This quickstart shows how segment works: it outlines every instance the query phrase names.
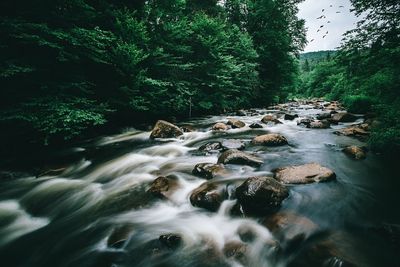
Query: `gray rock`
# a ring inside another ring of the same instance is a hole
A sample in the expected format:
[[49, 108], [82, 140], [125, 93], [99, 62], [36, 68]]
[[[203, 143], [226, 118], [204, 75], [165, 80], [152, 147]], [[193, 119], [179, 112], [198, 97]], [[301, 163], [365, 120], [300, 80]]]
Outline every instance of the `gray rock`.
[[275, 178], [279, 181], [286, 184], [305, 184], [317, 182], [322, 182], [331, 180], [336, 178], [335, 173], [331, 170], [316, 163], [310, 163], [302, 165], [295, 166], [291, 166], [280, 168], [274, 169], [273, 171], [275, 174]]
[[286, 138], [282, 135], [274, 133], [270, 133], [272, 134], [266, 134], [255, 137], [252, 141], [252, 144], [256, 145], [275, 146], [279, 146], [288, 144], [288, 142]]
[[166, 121], [160, 120], [159, 120], [154, 127], [150, 135], [151, 140], [152, 139], [157, 138], [174, 138], [183, 135], [183, 133], [181, 129], [173, 124]]
[[219, 164], [207, 163], [200, 163], [196, 165], [195, 166], [192, 172], [195, 175], [202, 177], [206, 179], [211, 179], [218, 175], [222, 175], [223, 174], [225, 169], [224, 169], [223, 165]]
[[235, 149], [231, 149], [224, 152], [220, 155], [218, 159], [218, 163], [227, 164], [236, 164], [254, 166], [259, 166], [264, 162], [260, 158], [245, 152], [240, 151]]

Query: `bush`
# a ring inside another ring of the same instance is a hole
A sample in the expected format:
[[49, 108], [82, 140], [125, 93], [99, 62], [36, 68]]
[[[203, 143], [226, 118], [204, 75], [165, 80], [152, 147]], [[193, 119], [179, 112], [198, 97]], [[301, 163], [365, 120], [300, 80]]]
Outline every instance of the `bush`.
[[349, 112], [356, 113], [366, 113], [371, 110], [374, 102], [375, 102], [371, 97], [364, 95], [347, 95], [342, 98], [343, 103], [348, 110]]

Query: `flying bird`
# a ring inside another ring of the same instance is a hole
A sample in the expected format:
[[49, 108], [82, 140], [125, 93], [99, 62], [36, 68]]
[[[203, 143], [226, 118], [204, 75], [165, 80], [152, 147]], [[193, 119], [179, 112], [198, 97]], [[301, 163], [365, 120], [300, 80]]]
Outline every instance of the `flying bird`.
[[327, 23], [332, 23], [329, 21], [327, 21]]
[[324, 26], [325, 25], [321, 25], [320, 28], [323, 28]]
[[328, 31], [325, 33], [328, 34]]
[[324, 10], [326, 9], [322, 9], [322, 12], [326, 11]]
[[333, 7], [333, 5], [330, 5], [330, 7]]
[[317, 19], [321, 19], [325, 16], [323, 15], [319, 17], [317, 17]]
[[344, 8], [344, 6], [342, 5], [340, 5], [339, 8]]
[[310, 43], [314, 41], [314, 39], [313, 39], [309, 41], [311, 42]]
[[316, 31], [319, 32], [321, 30], [319, 29]]
[[339, 11], [335, 12], [338, 13], [342, 13]]
[[327, 36], [325, 35], [324, 34], [322, 38], [325, 38]]

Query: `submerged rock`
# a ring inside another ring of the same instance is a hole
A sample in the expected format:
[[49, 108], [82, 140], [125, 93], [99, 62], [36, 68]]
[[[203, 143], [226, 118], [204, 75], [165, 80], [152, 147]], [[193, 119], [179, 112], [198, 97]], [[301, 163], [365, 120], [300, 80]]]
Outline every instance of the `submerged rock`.
[[125, 225], [114, 228], [111, 234], [108, 238], [107, 241], [107, 245], [108, 247], [117, 248], [121, 248], [125, 245], [129, 238], [133, 230], [133, 226], [131, 225]]
[[257, 123], [253, 123], [249, 125], [250, 128], [255, 129], [259, 128], [263, 128], [263, 126], [261, 124]]
[[331, 113], [329, 112], [324, 112], [326, 113], [321, 113], [316, 116], [316, 117], [318, 120], [322, 120], [331, 118]]
[[295, 120], [293, 119], [298, 118], [298, 115], [296, 114], [285, 113], [284, 115], [284, 119], [287, 120]]
[[254, 166], [259, 166], [263, 163], [262, 159], [251, 154], [234, 149], [231, 149], [224, 152], [220, 155], [218, 159], [218, 163], [227, 164], [236, 164]]
[[174, 234], [163, 234], [165, 235], [161, 235], [159, 238], [160, 243], [168, 248], [173, 249], [175, 249], [182, 245], [182, 238], [180, 235]]
[[223, 165], [219, 164], [207, 163], [198, 163], [194, 168], [192, 172], [193, 174], [207, 179], [211, 179], [218, 175], [219, 175], [223, 174], [225, 169], [224, 169]]
[[335, 173], [331, 170], [316, 163], [310, 163], [302, 165], [295, 166], [291, 166], [280, 168], [274, 169], [273, 171], [275, 174], [275, 178], [283, 183], [288, 184], [306, 184], [316, 182], [322, 182], [332, 180], [336, 177]]
[[247, 261], [246, 257], [247, 249], [247, 245], [244, 243], [237, 241], [232, 241], [227, 243], [226, 243], [223, 249], [223, 252], [226, 257], [234, 259], [238, 261], [244, 265], [246, 265]]
[[222, 149], [227, 150], [232, 149], [236, 149], [240, 150], [245, 148], [245, 145], [243, 141], [235, 139], [225, 139], [227, 140], [223, 140], [221, 144], [222, 148]]
[[227, 123], [227, 125], [230, 125], [233, 129], [238, 128], [246, 127], [244, 126], [247, 125], [243, 122], [239, 120], [235, 119], [229, 119]]
[[343, 149], [343, 152], [353, 158], [358, 160], [359, 159], [365, 159], [366, 157], [366, 150], [365, 148], [353, 145], [351, 146], [349, 146]]
[[148, 192], [157, 197], [162, 198], [169, 198], [175, 191], [178, 187], [178, 183], [174, 178], [169, 176], [169, 177], [160, 176], [151, 183]]
[[166, 121], [160, 120], [158, 120], [151, 133], [150, 138], [154, 139], [155, 138], [174, 138], [183, 135], [183, 131], [180, 128], [173, 124]]
[[309, 125], [315, 120], [313, 120], [309, 118], [303, 118], [305, 119], [300, 119], [297, 123], [297, 125], [308, 127], [309, 127]]
[[214, 183], [209, 183], [204, 183], [194, 190], [192, 192], [190, 196], [190, 201], [193, 206], [203, 208], [212, 211], [217, 211], [225, 198], [226, 193], [224, 189], [220, 186]]
[[283, 200], [289, 196], [289, 191], [285, 186], [278, 182], [274, 179], [270, 177], [250, 177], [241, 185], [236, 189], [236, 196], [241, 207], [245, 214], [252, 215], [266, 215], [276, 211], [280, 207]]
[[338, 112], [340, 113], [333, 114], [330, 120], [333, 122], [352, 122], [356, 120], [357, 118], [357, 117], [350, 113], [344, 112]]
[[229, 126], [221, 122], [217, 122], [219, 123], [214, 124], [212, 128], [212, 130], [217, 131], [225, 131], [229, 129]]
[[274, 133], [270, 133], [272, 134], [266, 134], [255, 137], [252, 141], [252, 144], [256, 145], [275, 146], [279, 146], [288, 144], [288, 142], [286, 138], [282, 135]]

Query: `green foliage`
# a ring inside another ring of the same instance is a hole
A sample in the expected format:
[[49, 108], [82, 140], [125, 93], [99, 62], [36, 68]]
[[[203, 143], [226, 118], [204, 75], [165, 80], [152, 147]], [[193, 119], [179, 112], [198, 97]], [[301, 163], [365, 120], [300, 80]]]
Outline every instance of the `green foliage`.
[[343, 103], [348, 110], [349, 112], [356, 113], [366, 113], [371, 110], [371, 109], [373, 105], [374, 99], [368, 96], [364, 95], [346, 95], [344, 96], [343, 97]]
[[0, 3], [0, 30], [2, 34], [2, 43], [0, 47], [0, 126], [5, 130], [1, 133], [9, 139], [13, 132], [25, 130], [26, 139], [40, 143], [54, 143], [84, 135], [94, 127], [109, 122], [127, 125], [126, 118], [146, 119], [173, 116], [186, 117], [189, 113], [189, 107], [194, 115], [213, 113], [266, 104], [274, 98], [279, 99], [290, 91], [297, 74], [298, 52], [304, 45], [304, 22], [296, 17], [298, 1], [250, 0], [236, 0], [221, 2], [214, 0], [205, 1], [193, 0], [152, 0], [148, 1], [106, 0], [102, 1], [74, 0], [47, 1], [5, 0]]

